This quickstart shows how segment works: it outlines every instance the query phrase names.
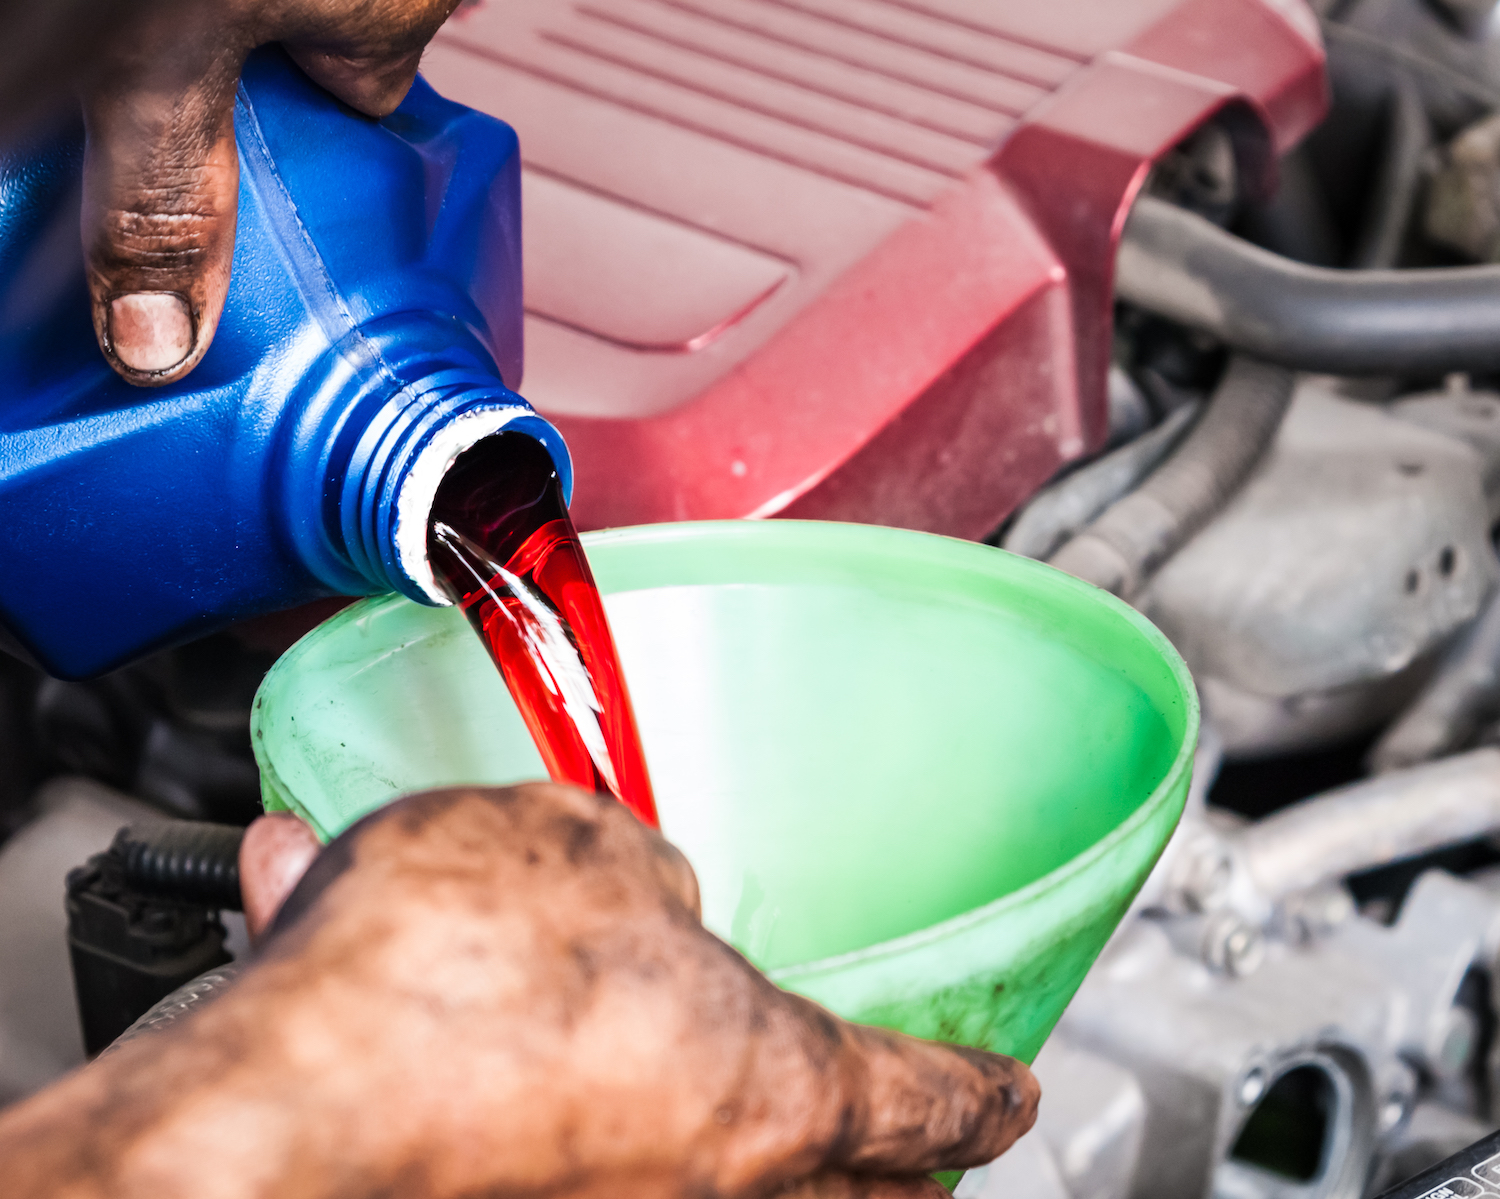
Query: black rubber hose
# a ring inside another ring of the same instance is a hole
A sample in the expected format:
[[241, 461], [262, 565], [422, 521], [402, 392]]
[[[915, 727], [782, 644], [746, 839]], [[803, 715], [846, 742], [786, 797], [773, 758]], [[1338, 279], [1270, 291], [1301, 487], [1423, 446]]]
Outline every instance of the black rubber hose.
[[232, 910], [242, 910], [238, 857], [244, 830], [240, 827], [192, 821], [168, 821], [120, 829], [112, 849], [122, 859], [126, 882], [135, 889], [152, 896]]
[[1192, 400], [1169, 415], [1160, 425], [1046, 488], [1029, 500], [1000, 545], [1006, 550], [1036, 559], [1047, 559], [1121, 497], [1134, 490], [1168, 456], [1189, 430], [1202, 404]]
[[1128, 218], [1117, 259], [1116, 294], [1144, 309], [1201, 330], [1252, 356], [1288, 367], [1348, 375], [1397, 373], [1437, 374], [1500, 369], [1500, 266], [1399, 270], [1348, 271], [1303, 265], [1267, 252], [1182, 209], [1152, 197], [1140, 197]]
[[1396, 266], [1423, 176], [1423, 161], [1432, 145], [1431, 128], [1416, 86], [1409, 78], [1398, 79], [1389, 103], [1385, 149], [1358, 244], [1352, 256], [1351, 266], [1361, 270], [1387, 269]]
[[1233, 497], [1272, 441], [1292, 396], [1294, 377], [1291, 371], [1238, 355], [1232, 359], [1203, 414], [1169, 458], [1134, 491], [1112, 505], [1080, 534], [1065, 544], [1049, 559], [1051, 564], [1128, 600], [1138, 592], [1156, 570]]

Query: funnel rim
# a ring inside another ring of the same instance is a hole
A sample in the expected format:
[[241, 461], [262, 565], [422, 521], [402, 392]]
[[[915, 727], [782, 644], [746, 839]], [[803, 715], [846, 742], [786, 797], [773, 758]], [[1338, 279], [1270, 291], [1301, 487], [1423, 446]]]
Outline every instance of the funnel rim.
[[[840, 522], [797, 521], [776, 519], [679, 522], [601, 530], [583, 534], [584, 549], [675, 542], [707, 536], [764, 539], [773, 528], [795, 539], [835, 537], [846, 546], [849, 540], [926, 547], [950, 561], [956, 552], [995, 574], [1031, 578], [1104, 607], [1156, 650], [1168, 669], [1184, 706], [1182, 732], [1174, 759], [1149, 795], [1122, 821], [1087, 848], [1018, 889], [936, 923], [861, 948], [768, 970], [767, 976], [777, 982], [800, 982], [853, 965], [883, 960], [959, 934], [1003, 917], [1010, 909], [1024, 906], [1043, 894], [1062, 887], [1133, 836], [1140, 826], [1154, 819], [1182, 788], [1183, 776], [1191, 771], [1201, 717], [1197, 692], [1185, 662], [1163, 633], [1140, 612], [1110, 593], [1047, 565], [986, 544], [908, 530]], [[341, 627], [405, 597], [386, 595], [359, 600], [307, 634], [282, 655], [263, 679], [252, 712], [252, 744], [266, 792], [276, 796], [327, 840], [331, 835], [286, 786], [264, 748], [261, 723], [263, 699], [313, 646]], [[624, 594], [632, 588], [616, 588], [605, 594]]]
[[[957, 552], [1006, 562], [1006, 570], [1043, 577], [1073, 594], [1100, 601], [1157, 649], [1168, 666], [1184, 702], [1183, 732], [1174, 760], [1150, 794], [1129, 815], [1095, 843], [1024, 886], [971, 909], [922, 928], [853, 950], [767, 970], [766, 975], [775, 982], [800, 981], [855, 965], [900, 955], [1000, 918], [1011, 909], [1026, 906], [1041, 895], [1061, 887], [1133, 837], [1139, 826], [1153, 820], [1182, 787], [1183, 776], [1191, 772], [1202, 717], [1197, 691], [1185, 661], [1161, 630], [1131, 605], [1111, 593], [1049, 565], [997, 547], [938, 534], [844, 522], [777, 520], [774, 525], [839, 529], [846, 537], [851, 529], [872, 540], [938, 541], [965, 548]], [[720, 533], [769, 522], [726, 520], [685, 522], [604, 530], [584, 536], [586, 546], [675, 540], [672, 531], [687, 528]]]

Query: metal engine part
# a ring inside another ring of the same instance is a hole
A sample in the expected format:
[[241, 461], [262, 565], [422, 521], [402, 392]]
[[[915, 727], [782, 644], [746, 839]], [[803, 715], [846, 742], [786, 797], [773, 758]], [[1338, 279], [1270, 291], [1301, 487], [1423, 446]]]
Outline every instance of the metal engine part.
[[966, 1174], [955, 1191], [955, 1199], [1008, 1199], [1025, 1195], [1029, 1199], [1129, 1199], [1129, 1187], [1138, 1170], [1147, 1110], [1145, 1094], [1133, 1073], [1105, 1057], [1084, 1049], [1065, 1036], [1053, 1035], [1033, 1065], [1046, 1093], [1034, 1130], [997, 1162]]
[[[1441, 398], [1382, 408], [1345, 397], [1327, 377], [1303, 378], [1275, 443], [1247, 483], [1210, 524], [1161, 568], [1137, 603], [1173, 640], [1192, 668], [1206, 708], [1232, 757], [1281, 753], [1325, 745], [1372, 729], [1395, 714], [1422, 681], [1436, 652], [1475, 618], [1500, 573], [1487, 533], [1495, 473], [1500, 466], [1497, 448], [1434, 430], [1438, 412], [1464, 403]], [[1489, 407], [1496, 400], [1486, 395], [1473, 401]]]
[[1433, 177], [1424, 214], [1425, 233], [1434, 240], [1480, 262], [1500, 261], [1500, 155], [1500, 118], [1488, 117], [1471, 127], [1449, 145], [1443, 166]]
[[1419, 875], [1391, 926], [1359, 914], [1341, 879], [1351, 871], [1500, 830], [1500, 752], [1483, 750], [1317, 797], [1258, 824], [1228, 820], [1202, 802], [1219, 754], [1209, 735], [1187, 815], [1129, 919], [1088, 977], [1035, 1065], [1045, 1095], [1037, 1127], [1015, 1152], [964, 1178], [958, 1199], [993, 1199], [1013, 1195], [1070, 1199], [1356, 1199], [1418, 1171], [1488, 1131], [1500, 1065], [1494, 1046], [1491, 986], [1500, 958], [1500, 881], [1487, 874], [1464, 880], [1434, 869]]
[[[1143, 1150], [1131, 1194], [1167, 1197], [1255, 1195], [1264, 1191], [1257, 1174], [1280, 1174], [1308, 1195], [1350, 1197], [1361, 1195], [1382, 1105], [1409, 1107], [1414, 1081], [1380, 1039], [1388, 1015], [1388, 986], [1353, 953], [1338, 961], [1330, 948], [1316, 955], [1276, 954], [1248, 977], [1233, 977], [1175, 950], [1167, 930], [1145, 920], [1136, 922], [1081, 991], [1069, 1011], [1066, 1035], [1131, 1069], [1147, 1097]], [[1312, 1148], [1296, 1147], [1297, 1161], [1276, 1161], [1277, 1145], [1245, 1145], [1255, 1113], [1270, 1101], [1303, 1106], [1290, 1124], [1323, 1121]], [[1305, 1093], [1281, 1100], [1288, 1088]]]

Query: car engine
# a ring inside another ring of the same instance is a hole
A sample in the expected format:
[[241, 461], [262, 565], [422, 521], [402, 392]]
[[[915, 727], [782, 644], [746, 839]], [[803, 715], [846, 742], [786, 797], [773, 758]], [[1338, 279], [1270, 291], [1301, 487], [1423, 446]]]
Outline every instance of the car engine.
[[[529, 395], [577, 447], [581, 523], [612, 524], [709, 516], [802, 516], [896, 524], [979, 539], [1066, 570], [1120, 595], [1162, 628], [1192, 668], [1205, 727], [1187, 813], [1155, 872], [1036, 1062], [1045, 1095], [1038, 1126], [1002, 1159], [962, 1178], [958, 1199], [1361, 1199], [1413, 1176], [1500, 1127], [1500, 110], [1500, 13], [1493, 0], [1069, 1], [1050, 16], [912, 0], [608, 0], [569, 6], [466, 3], [433, 48], [427, 75], [445, 94], [516, 121], [527, 157]], [[269, 663], [338, 602], [236, 626], [92, 682], [58, 682], [0, 654], [0, 1104], [27, 1095], [105, 1044], [145, 1006], [81, 1032], [82, 887], [63, 878], [109, 848], [121, 824], [159, 818], [242, 827], [259, 811], [248, 707]], [[185, 979], [246, 952], [242, 926], [214, 888], [196, 890], [204, 920], [168, 930]], [[784, 197], [785, 210], [742, 205], [660, 166], [691, 154], [720, 155], [723, 187]], [[888, 87], [857, 134], [836, 105], [850, 68], [880, 61]], [[575, 150], [586, 129], [656, 149], [630, 165]], [[690, 79], [676, 53], [707, 54], [709, 32], [723, 80]], [[751, 49], [770, 88], [725, 99]], [[604, 238], [584, 267], [576, 248]]]

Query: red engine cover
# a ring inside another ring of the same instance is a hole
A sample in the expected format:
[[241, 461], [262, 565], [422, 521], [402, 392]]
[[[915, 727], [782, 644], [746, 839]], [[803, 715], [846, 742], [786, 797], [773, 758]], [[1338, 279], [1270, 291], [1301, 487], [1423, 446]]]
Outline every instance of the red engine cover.
[[1286, 149], [1321, 117], [1326, 101], [1317, 25], [1299, 0], [483, 0], [470, 0], [428, 50], [423, 72], [443, 94], [506, 119], [519, 130], [524, 162], [528, 398], [566, 433], [577, 467], [574, 513], [582, 527], [700, 518], [783, 515], [892, 524], [974, 538], [985, 534], [1061, 464], [1097, 445], [1104, 434], [1113, 251], [1123, 216], [1152, 161], [1220, 109], [1237, 102], [1252, 114], [1269, 153]]

